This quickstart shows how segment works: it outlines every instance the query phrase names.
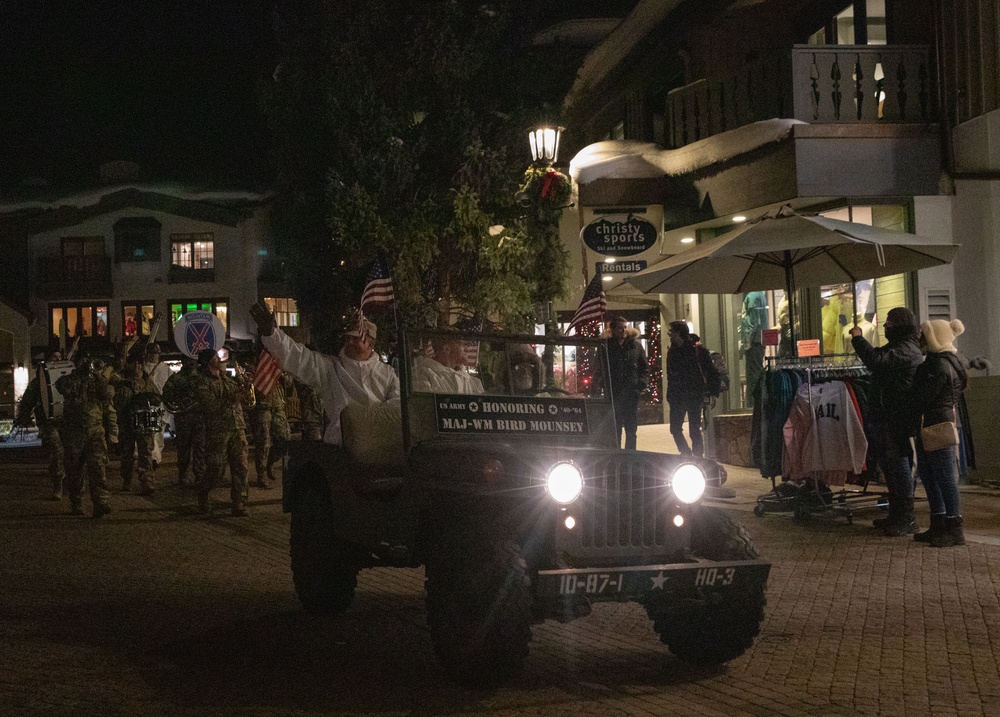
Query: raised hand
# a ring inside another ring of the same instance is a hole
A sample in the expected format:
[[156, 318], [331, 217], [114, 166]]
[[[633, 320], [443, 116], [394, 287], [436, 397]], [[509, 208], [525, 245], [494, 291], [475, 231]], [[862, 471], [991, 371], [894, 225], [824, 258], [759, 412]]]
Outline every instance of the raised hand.
[[250, 309], [250, 314], [256, 323], [258, 329], [258, 333], [261, 337], [271, 335], [276, 326], [276, 322], [273, 314], [264, 303], [256, 302]]

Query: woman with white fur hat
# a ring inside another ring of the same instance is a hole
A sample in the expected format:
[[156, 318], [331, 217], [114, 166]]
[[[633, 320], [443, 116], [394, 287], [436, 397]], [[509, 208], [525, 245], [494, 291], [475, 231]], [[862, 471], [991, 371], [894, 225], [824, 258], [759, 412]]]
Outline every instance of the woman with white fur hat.
[[[933, 320], [922, 323], [921, 346], [925, 349], [926, 357], [915, 374], [913, 388], [921, 426], [925, 428], [950, 423], [952, 430], [956, 422], [956, 407], [961, 394], [968, 384], [968, 373], [959, 357], [953, 340], [964, 332], [964, 324], [956, 319], [951, 321]], [[928, 543], [934, 547], [947, 547], [965, 544], [960, 507], [956, 466], [955, 443], [929, 451], [922, 438], [917, 440], [919, 474], [929, 500], [931, 528], [914, 536], [915, 540]], [[951, 430], [942, 431], [950, 437], [944, 443], [950, 443]]]

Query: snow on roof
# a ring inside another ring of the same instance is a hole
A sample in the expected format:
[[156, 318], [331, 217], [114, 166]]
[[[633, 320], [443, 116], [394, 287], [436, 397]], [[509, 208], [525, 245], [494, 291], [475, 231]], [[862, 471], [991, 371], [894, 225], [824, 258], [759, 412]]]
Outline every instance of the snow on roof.
[[684, 175], [734, 158], [758, 148], [780, 141], [790, 136], [794, 125], [806, 123], [790, 119], [771, 119], [754, 123], [671, 150], [659, 148], [656, 144], [626, 140], [597, 142], [582, 149], [570, 162], [569, 174], [579, 184], [586, 184], [604, 178], [637, 179]]
[[53, 199], [35, 199], [19, 201], [0, 205], [0, 214], [11, 214], [23, 211], [36, 210], [52, 210], [66, 207], [73, 208], [85, 208], [98, 204], [107, 196], [129, 190], [152, 194], [157, 194], [183, 200], [228, 206], [262, 202], [268, 199], [270, 195], [256, 192], [242, 191], [206, 191], [175, 184], [154, 184], [126, 183], [112, 186], [104, 186], [91, 190], [87, 190]]

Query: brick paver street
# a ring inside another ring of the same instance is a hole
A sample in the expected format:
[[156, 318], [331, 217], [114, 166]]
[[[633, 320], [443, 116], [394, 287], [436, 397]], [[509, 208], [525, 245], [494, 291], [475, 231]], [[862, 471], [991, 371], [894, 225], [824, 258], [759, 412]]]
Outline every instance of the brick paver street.
[[[996, 715], [1000, 709], [1000, 547], [987, 531], [963, 548], [936, 550], [909, 540], [878, 537], [862, 518], [851, 523], [824, 515], [800, 524], [785, 513], [754, 517], [745, 496], [768, 487], [758, 478], [729, 503], [772, 565], [766, 619], [761, 636], [749, 653], [721, 668], [694, 669], [674, 659], [657, 639], [643, 611], [636, 606], [598, 606], [590, 617], [566, 625], [550, 622], [537, 626], [525, 675], [493, 692], [470, 692], [447, 681], [433, 658], [423, 612], [423, 570], [375, 570], [362, 573], [354, 606], [342, 618], [312, 619], [301, 612], [291, 587], [286, 516], [280, 510], [280, 491], [251, 489], [251, 517], [237, 520], [221, 509], [208, 519], [196, 514], [194, 492], [166, 486], [151, 498], [113, 494], [114, 513], [102, 520], [69, 516], [67, 504], [47, 501], [44, 464], [0, 465], [0, 715], [144, 715], [178, 717], [189, 715], [575, 715]], [[168, 462], [158, 472], [164, 485], [174, 466]], [[985, 493], [968, 499], [995, 502], [999, 496]], [[734, 485], [750, 479], [734, 471]], [[229, 491], [216, 490], [221, 506]]]

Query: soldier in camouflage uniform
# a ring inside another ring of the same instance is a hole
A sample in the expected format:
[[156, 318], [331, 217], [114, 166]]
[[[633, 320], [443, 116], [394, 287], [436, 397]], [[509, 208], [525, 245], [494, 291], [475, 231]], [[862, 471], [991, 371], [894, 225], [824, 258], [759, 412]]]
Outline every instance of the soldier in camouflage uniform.
[[321, 441], [325, 427], [322, 401], [318, 393], [303, 383], [295, 381], [295, 389], [298, 397], [301, 425], [301, 441]]
[[168, 378], [163, 388], [163, 402], [174, 415], [175, 435], [177, 454], [178, 481], [181, 486], [188, 485], [188, 469], [192, 468], [194, 484], [199, 485], [203, 483], [204, 467], [204, 430], [199, 412], [193, 410], [195, 396], [194, 389], [196, 383], [200, 380], [197, 365], [194, 359], [184, 357], [181, 371], [173, 374]]
[[55, 386], [64, 399], [62, 436], [66, 454], [66, 483], [73, 515], [83, 515], [82, 498], [84, 478], [88, 479], [88, 486], [93, 504], [93, 516], [98, 519], [111, 512], [106, 474], [109, 445], [116, 445], [118, 438], [117, 416], [112, 401], [115, 389], [98, 373], [88, 360], [79, 360], [73, 373], [59, 378]]
[[[46, 418], [42, 405], [40, 384], [37, 375], [28, 384], [18, 406], [16, 425], [23, 426], [30, 425], [33, 413], [43, 447], [49, 459], [48, 471], [51, 481], [52, 493], [51, 500], [62, 500], [65, 475], [65, 454], [61, 434], [62, 418]], [[61, 361], [61, 355], [57, 352], [50, 357], [50, 361]]]
[[254, 454], [257, 479], [253, 486], [265, 489], [270, 487], [265, 479], [265, 473], [270, 480], [275, 480], [272, 466], [284, 456], [290, 436], [290, 432], [286, 410], [286, 394], [284, 377], [277, 381], [267, 396], [258, 395], [256, 405], [249, 412], [254, 439]]
[[123, 375], [112, 379], [111, 383], [115, 390], [114, 403], [118, 415], [119, 425], [122, 490], [127, 491], [131, 488], [133, 474], [136, 473], [139, 487], [138, 495], [152, 495], [155, 471], [152, 464], [153, 432], [137, 420], [141, 409], [160, 406], [161, 400], [155, 385], [145, 372], [142, 359], [135, 356], [126, 362]]
[[248, 464], [247, 458], [248, 450], [242, 406], [243, 394], [238, 383], [226, 374], [217, 353], [209, 348], [198, 352], [198, 380], [194, 388], [194, 405], [203, 423], [206, 440], [204, 453], [205, 470], [202, 482], [198, 486], [200, 511], [207, 514], [211, 511], [210, 492], [214, 486], [222, 480], [228, 462], [231, 475], [231, 485], [232, 515], [236, 517], [246, 516]]

